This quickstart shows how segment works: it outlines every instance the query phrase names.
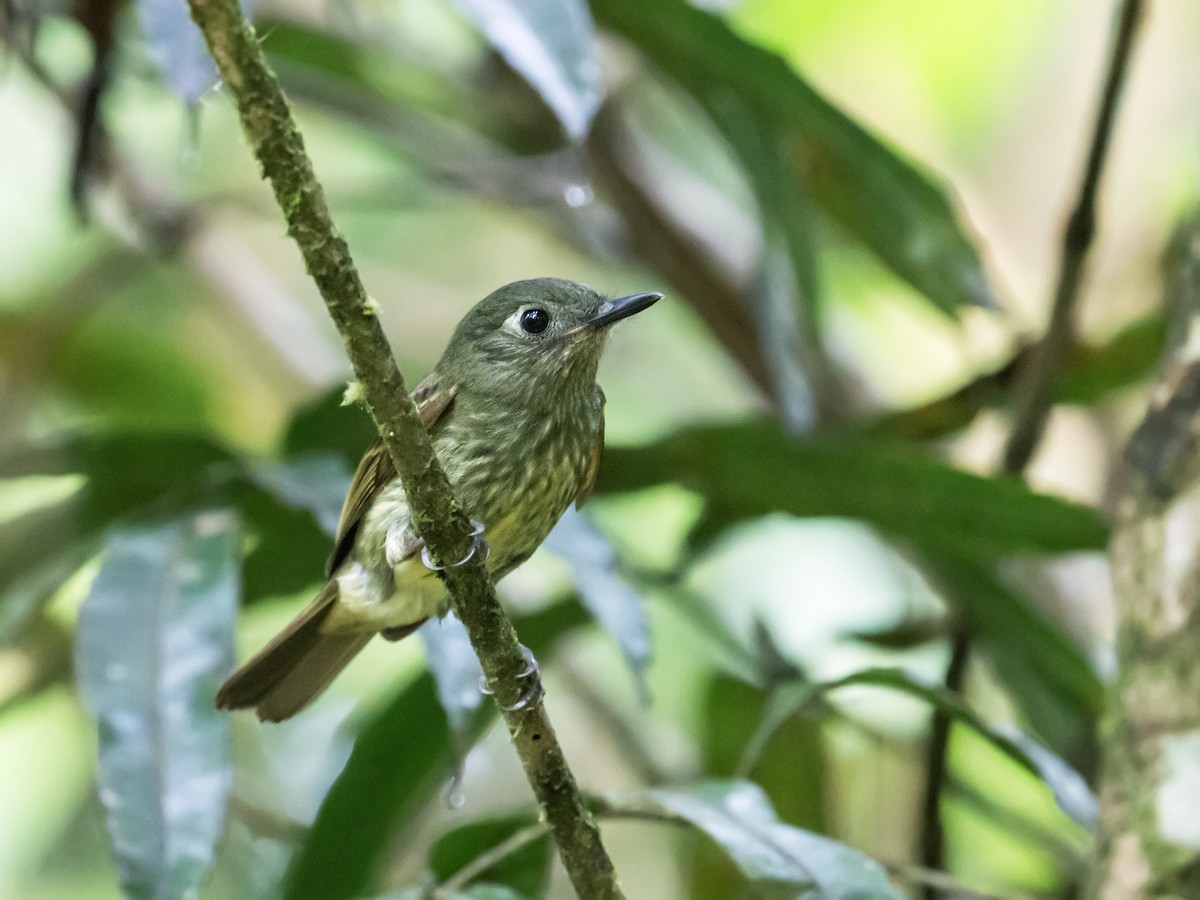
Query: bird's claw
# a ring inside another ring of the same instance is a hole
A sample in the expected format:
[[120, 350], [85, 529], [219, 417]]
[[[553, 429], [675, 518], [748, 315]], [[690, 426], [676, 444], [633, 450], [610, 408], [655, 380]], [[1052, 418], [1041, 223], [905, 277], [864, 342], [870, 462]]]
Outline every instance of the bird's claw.
[[[514, 712], [534, 706], [544, 695], [544, 690], [540, 677], [540, 668], [531, 651], [523, 645], [519, 646], [526, 663], [525, 669], [516, 676], [520, 679], [532, 678], [532, 683], [515, 702], [509, 705], [500, 704], [501, 710], [505, 712]], [[479, 687], [482, 694], [490, 696], [495, 693], [487, 685], [486, 676], [481, 676]]]
[[421, 549], [421, 559], [426, 568], [436, 572], [465, 565], [474, 558], [477, 558], [480, 565], [485, 564], [490, 555], [490, 543], [482, 536], [486, 525], [476, 520], [472, 519], [473, 530], [471, 534], [473, 541], [465, 556], [457, 562], [445, 565], [438, 565], [434, 563], [429, 555], [428, 546], [423, 543]]

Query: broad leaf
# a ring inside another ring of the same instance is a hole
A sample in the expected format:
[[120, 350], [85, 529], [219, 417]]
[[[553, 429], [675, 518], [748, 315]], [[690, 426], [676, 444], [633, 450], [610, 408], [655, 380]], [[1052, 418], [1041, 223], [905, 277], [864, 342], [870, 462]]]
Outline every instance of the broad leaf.
[[226, 798], [231, 784], [228, 717], [215, 710], [212, 700], [219, 682], [232, 666], [238, 587], [239, 538], [235, 517], [226, 512], [210, 512], [163, 525], [113, 533], [99, 573], [79, 615], [75, 668], [82, 697], [98, 721], [100, 794], [124, 890], [129, 897], [163, 898], [195, 895], [209, 867], [224, 824]]
[[982, 266], [972, 245], [960, 227], [945, 192], [822, 97], [779, 56], [739, 37], [722, 19], [683, 0], [591, 0], [597, 22], [629, 38], [652, 61], [703, 100], [716, 92], [723, 92], [785, 132], [792, 167], [816, 201], [890, 267], [943, 311], [952, 312], [966, 304], [994, 305]]
[[1104, 548], [1108, 528], [1095, 510], [1054, 497], [1035, 493], [1016, 477], [988, 478], [971, 474], [902, 446], [890, 446], [851, 437], [829, 437], [804, 441], [789, 438], [773, 423], [756, 421], [737, 425], [695, 428], [639, 448], [608, 448], [603, 461], [598, 490], [608, 492], [635, 490], [673, 480], [699, 492], [709, 505], [709, 516], [701, 521], [710, 536], [737, 521], [780, 511], [798, 516], [832, 516], [859, 519], [887, 535], [926, 548], [949, 551], [967, 558], [986, 559], [1019, 552], [1053, 553]]
[[856, 850], [822, 836], [780, 822], [762, 790], [751, 782], [711, 781], [684, 788], [644, 790], [622, 798], [621, 809], [680, 817], [704, 832], [724, 849], [752, 883], [779, 891], [788, 887], [787, 895], [802, 900], [822, 900], [836, 898], [864, 900], [900, 900], [904, 896], [889, 884], [883, 867]]
[[565, 560], [571, 568], [573, 580], [584, 605], [616, 642], [625, 660], [633, 672], [640, 694], [644, 700], [648, 699], [646, 671], [651, 659], [652, 647], [649, 623], [641, 594], [616, 572], [616, 553], [602, 532], [577, 510], [570, 509], [560, 520], [546, 540], [545, 547]]
[[534, 87], [559, 120], [568, 136], [575, 141], [582, 140], [603, 97], [603, 88], [591, 14], [585, 0], [457, 0], [458, 4], [475, 23], [505, 60]]

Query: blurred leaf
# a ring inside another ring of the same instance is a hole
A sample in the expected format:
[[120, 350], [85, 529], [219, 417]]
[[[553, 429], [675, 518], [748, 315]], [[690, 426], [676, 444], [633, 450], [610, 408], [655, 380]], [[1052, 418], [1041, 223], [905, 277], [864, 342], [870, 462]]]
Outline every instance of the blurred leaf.
[[446, 715], [452, 734], [452, 746], [456, 770], [460, 773], [470, 744], [469, 727], [472, 718], [482, 703], [484, 696], [481, 692], [482, 670], [466, 629], [452, 610], [445, 615], [428, 620], [417, 632], [423, 641], [428, 667], [434, 678], [438, 699]]
[[1096, 403], [1111, 393], [1129, 386], [1151, 375], [1162, 356], [1166, 339], [1166, 324], [1161, 313], [1152, 313], [1131, 322], [1102, 344], [1083, 344], [1068, 352], [1066, 368], [1058, 390], [1057, 402], [1084, 405]]
[[[788, 718], [762, 747], [751, 765], [743, 767], [742, 751], [762, 722], [769, 694], [760, 688], [718, 673], [709, 684], [704, 701], [704, 723], [701, 743], [702, 771], [716, 778], [746, 778], [760, 786], [783, 820], [803, 828], [822, 832], [827, 826], [825, 811], [825, 750], [820, 723], [811, 718], [796, 716]], [[740, 878], [723, 855], [714, 854], [710, 845], [696, 848], [691, 865], [690, 896], [737, 897]]]
[[[446, 900], [533, 900], [533, 898], [520, 894], [505, 885], [477, 884], [461, 892], [456, 892]], [[396, 894], [387, 895], [381, 900], [426, 900], [427, 892], [420, 888], [415, 888]]]
[[215, 710], [212, 700], [219, 682], [232, 666], [238, 583], [239, 542], [236, 518], [228, 512], [208, 512], [162, 525], [115, 532], [110, 539], [103, 564], [79, 616], [75, 668], [82, 698], [99, 723], [99, 791], [124, 890], [131, 897], [175, 898], [195, 895], [213, 859], [215, 845], [223, 830], [226, 800], [231, 782], [228, 717]]
[[359, 405], [343, 405], [344, 387], [339, 386], [322, 395], [296, 412], [289, 425], [284, 440], [283, 451], [290, 457], [321, 451], [332, 453], [340, 457], [352, 469], [378, 434], [374, 424], [365, 410]]
[[627, 37], [652, 61], [704, 101], [725, 94], [782, 130], [787, 142], [792, 165], [816, 201], [905, 280], [949, 314], [967, 304], [995, 306], [981, 263], [972, 245], [956, 222], [954, 211], [943, 191], [821, 96], [779, 56], [741, 38], [721, 19], [682, 0], [591, 0], [597, 22]]
[[307, 453], [291, 457], [281, 462], [264, 462], [252, 466], [249, 473], [251, 480], [261, 488], [290, 506], [308, 511], [327, 535], [331, 538], [335, 535], [343, 504], [349, 488], [352, 474], [340, 456], [330, 453]]
[[208, 51], [202, 34], [190, 17], [186, 0], [136, 0], [150, 56], [162, 72], [169, 87], [187, 104], [195, 104], [207, 91], [216, 86], [219, 81], [215, 65]]
[[1063, 760], [1028, 737], [990, 726], [955, 692], [940, 684], [926, 682], [903, 670], [890, 668], [872, 668], [858, 671], [842, 678], [822, 683], [805, 682], [782, 686], [772, 695], [757, 731], [746, 747], [745, 758], [754, 761], [761, 756], [763, 748], [783, 723], [832, 691], [849, 686], [870, 686], [894, 689], [923, 700], [973, 730], [1031, 773], [1047, 784], [1063, 812], [1086, 828], [1094, 827], [1094, 801], [1084, 779]]
[[891, 886], [882, 867], [858, 851], [827, 838], [780, 822], [761, 788], [749, 782], [710, 781], [683, 788], [642, 790], [622, 798], [621, 808], [682, 818], [707, 834], [723, 848], [755, 886], [774, 889], [771, 896], [788, 896], [803, 900], [840, 897], [902, 900], [903, 895]]
[[[532, 816], [503, 816], [477, 820], [447, 832], [434, 845], [430, 853], [430, 865], [439, 884], [443, 883], [477, 858], [537, 823]], [[543, 833], [479, 874], [484, 881], [510, 888], [521, 895], [533, 897], [545, 896], [549, 879], [552, 847], [548, 833]]]
[[754, 421], [743, 424], [700, 428], [679, 432], [649, 446], [606, 450], [597, 490], [608, 492], [635, 490], [674, 480], [700, 493], [723, 521], [705, 520], [710, 534], [737, 521], [778, 512], [807, 517], [832, 516], [858, 519], [895, 538], [980, 559], [1021, 552], [1054, 553], [1105, 547], [1107, 528], [1096, 510], [1032, 491], [1019, 479], [1011, 477], [986, 478], [966, 472], [902, 446], [890, 446], [849, 436], [791, 440], [772, 422]]
[[1094, 670], [1078, 646], [1039, 613], [1028, 599], [1004, 585], [988, 566], [959, 558], [930, 554], [922, 557], [921, 565], [962, 619], [989, 659], [993, 670], [1024, 714], [1033, 731], [1055, 751], [1087, 774], [1095, 763], [1096, 721], [1104, 703], [1104, 688]]
[[1095, 832], [1098, 820], [1098, 800], [1082, 776], [1059, 757], [1023, 733], [1015, 732], [1007, 735], [1027, 756], [1036, 768], [1041, 779], [1049, 786], [1060, 809], [1075, 822], [1090, 832]]
[[243, 602], [249, 604], [266, 597], [289, 595], [315, 586], [323, 580], [325, 561], [331, 551], [331, 541], [308, 510], [289, 505], [274, 495], [258, 491], [250, 491], [239, 496], [240, 505], [252, 542], [243, 565]]
[[574, 583], [586, 608], [616, 642], [626, 662], [634, 674], [639, 694], [644, 703], [649, 701], [646, 673], [652, 654], [652, 643], [649, 623], [642, 595], [616, 572], [616, 553], [603, 533], [576, 509], [570, 508], [561, 518], [546, 540], [543, 546], [569, 563]]
[[458, 4], [473, 20], [504, 59], [534, 87], [562, 124], [568, 136], [577, 143], [585, 136], [603, 97], [603, 87], [591, 14], [585, 0], [457, 0]]
[[[347, 900], [367, 893], [398, 829], [414, 821], [435, 794], [448, 768], [450, 747], [449, 734], [432, 676], [425, 672], [401, 690], [360, 728], [350, 759], [322, 803], [307, 839], [294, 858], [281, 894], [287, 900]], [[560, 636], [587, 621], [574, 604], [558, 604], [542, 612], [516, 620], [521, 640], [539, 656]], [[495, 715], [495, 703], [486, 703], [478, 711], [469, 725], [470, 740], [478, 739]]]

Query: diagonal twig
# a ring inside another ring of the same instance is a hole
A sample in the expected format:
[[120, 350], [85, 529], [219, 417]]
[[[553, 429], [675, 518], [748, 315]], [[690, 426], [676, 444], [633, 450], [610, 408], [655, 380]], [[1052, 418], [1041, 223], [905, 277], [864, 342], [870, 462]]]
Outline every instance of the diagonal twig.
[[[453, 495], [379, 322], [377, 304], [367, 295], [343, 238], [336, 230], [292, 115], [275, 77], [267, 65], [256, 35], [234, 0], [189, 0], [189, 7], [237, 107], [242, 127], [284, 214], [289, 230], [340, 334], [368, 408], [405, 487], [415, 526], [436, 562], [463, 558], [472, 543], [472, 528]], [[527, 667], [514, 628], [497, 601], [491, 578], [483, 566], [451, 566], [442, 571], [457, 613], [468, 630], [488, 683], [500, 705], [524, 769], [553, 834], [566, 869], [577, 892], [587, 898], [621, 898], [612, 861], [602, 845], [595, 819], [585, 804], [541, 701], [517, 709], [523, 689], [518, 680]]]
[[[1002, 472], [1017, 475], [1027, 467], [1042, 437], [1067, 353], [1075, 342], [1075, 314], [1087, 257], [1095, 234], [1097, 194], [1108, 153], [1120, 95], [1125, 82], [1133, 44], [1141, 18], [1143, 0], [1122, 0], [1104, 83], [1094, 121], [1089, 149], [1077, 198], [1064, 230], [1050, 322], [1042, 339], [1032, 347], [1015, 372], [1013, 425], [1003, 453]], [[940, 811], [940, 798], [945, 779], [951, 719], [938, 710], [931, 721], [923, 806], [921, 863], [930, 870], [944, 869], [943, 830]], [[951, 660], [946, 673], [946, 686], [961, 692], [971, 649], [971, 635], [961, 627], [952, 635]], [[926, 897], [937, 897], [936, 887], [927, 887]]]

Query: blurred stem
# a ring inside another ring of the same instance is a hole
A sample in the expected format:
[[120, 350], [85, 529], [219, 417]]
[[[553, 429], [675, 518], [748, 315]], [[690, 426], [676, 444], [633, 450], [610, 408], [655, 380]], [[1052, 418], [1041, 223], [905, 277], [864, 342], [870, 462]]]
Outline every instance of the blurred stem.
[[618, 112], [610, 99], [597, 115], [587, 144], [594, 174], [621, 216], [629, 232], [629, 250], [664, 277], [674, 290], [685, 298], [716, 338], [763, 394], [774, 402], [778, 399], [776, 386], [748, 300], [730, 278], [716, 266], [710, 253], [693, 236], [682, 231], [660, 207], [647, 190], [631, 172], [635, 167], [622, 148], [628, 146]]
[[[291, 234], [340, 334], [368, 408], [405, 487], [416, 529], [425, 541], [435, 562], [464, 558], [472, 543], [472, 528], [453, 495], [379, 322], [377, 304], [367, 295], [343, 238], [336, 230], [292, 115], [273, 73], [268, 68], [257, 37], [234, 0], [189, 0], [190, 9], [237, 107], [243, 129], [284, 214]], [[520, 683], [527, 667], [514, 628], [497, 601], [490, 576], [484, 566], [451, 566], [442, 571], [458, 616], [465, 625], [530, 782], [557, 843], [564, 865], [578, 894], [586, 898], [622, 898], [613, 865], [602, 844], [595, 820], [584, 802], [541, 701], [516, 709], [528, 683]]]
[[[1193, 336], [1179, 345], [1151, 391], [1149, 407], [1125, 450], [1127, 488], [1118, 505], [1110, 552], [1117, 615], [1116, 674], [1110, 683], [1103, 732], [1097, 857], [1087, 897], [1200, 897], [1200, 854], [1195, 837], [1195, 786], [1200, 778], [1200, 661], [1195, 653], [1200, 634], [1200, 556], [1195, 527], [1200, 515], [1200, 355]], [[1165, 305], [1168, 309], [1187, 309], [1195, 287], [1189, 277], [1200, 263], [1200, 245], [1188, 241], [1184, 255], [1168, 271]], [[1188, 325], [1179, 331], [1194, 336], [1200, 328], [1200, 310], [1191, 304]]]
[[[1045, 334], [1019, 362], [1015, 371], [1013, 425], [1003, 453], [1002, 472], [1012, 476], [1026, 469], [1042, 437], [1067, 354], [1075, 343], [1075, 313], [1086, 261], [1096, 228], [1096, 201], [1110, 143], [1116, 113], [1142, 11], [1142, 0], [1123, 0], [1118, 18], [1102, 93], [1095, 116], [1089, 150], [1077, 199], [1064, 231], [1050, 321]], [[939, 807], [946, 774], [946, 754], [952, 722], [936, 714], [931, 724], [924, 796], [921, 858], [932, 868], [942, 865], [944, 831]], [[946, 686], [960, 692], [970, 651], [970, 635], [960, 628], [952, 638], [951, 658], [946, 675]], [[926, 897], [937, 897], [936, 889], [928, 888]]]
[[1094, 122], [1090, 146], [1076, 204], [1068, 220], [1063, 236], [1059, 268], [1050, 321], [1046, 333], [1016, 374], [1014, 424], [1004, 453], [1003, 472], [1018, 473], [1025, 469], [1041, 438], [1050, 410], [1064, 357], [1075, 338], [1075, 312], [1086, 260], [1096, 229], [1096, 200], [1109, 146], [1119, 99], [1125, 80], [1133, 43], [1141, 17], [1142, 0], [1124, 0], [1118, 20], [1104, 86]]
[[[932, 716], [926, 756], [926, 788], [923, 799], [921, 843], [921, 863], [926, 869], [941, 870], [945, 869], [944, 834], [940, 809], [943, 789], [947, 777], [949, 744], [954, 718], [945, 708], [935, 706]], [[951, 652], [944, 679], [945, 687], [956, 694], [963, 694], [970, 653], [970, 638], [961, 626], [954, 631], [951, 641]], [[923, 888], [923, 895], [931, 900], [939, 896], [938, 885], [926, 884]]]

